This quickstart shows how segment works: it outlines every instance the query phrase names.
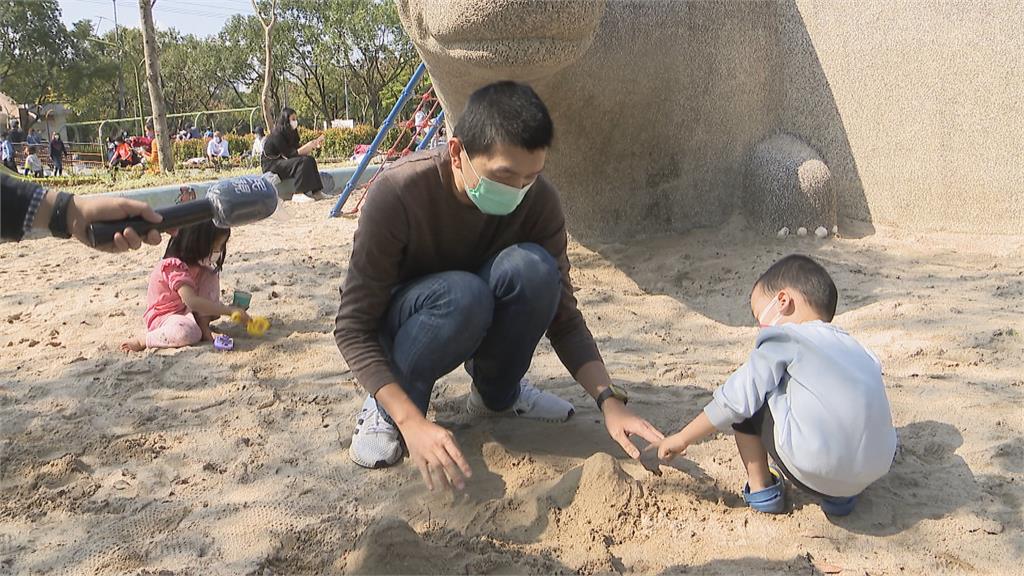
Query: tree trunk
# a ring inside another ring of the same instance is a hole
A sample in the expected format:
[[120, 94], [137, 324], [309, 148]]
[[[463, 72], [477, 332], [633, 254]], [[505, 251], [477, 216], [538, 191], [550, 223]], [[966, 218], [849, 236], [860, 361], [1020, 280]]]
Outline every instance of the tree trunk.
[[270, 88], [272, 68], [272, 30], [274, 26], [274, 19], [272, 19], [269, 25], [265, 26], [265, 54], [264, 81], [261, 94], [261, 104], [264, 121], [268, 130], [271, 125], [272, 116], [270, 98]]
[[139, 0], [141, 18], [147, 81], [150, 96], [161, 171], [166, 172], [174, 172], [174, 157], [167, 125], [167, 113], [160, 80], [160, 71], [159, 54], [153, 17], [151, 0]]
[[250, 0], [264, 29], [265, 50], [264, 69], [264, 81], [261, 94], [261, 107], [267, 133], [271, 130], [273, 117], [271, 104], [272, 46], [272, 32], [276, 22], [276, 7], [279, 0], [273, 0], [268, 17], [264, 15], [257, 4], [257, 0]]
[[380, 103], [379, 91], [372, 91], [368, 93], [368, 101], [373, 127], [379, 127], [382, 120], [382, 112], [380, 109], [381, 104]]

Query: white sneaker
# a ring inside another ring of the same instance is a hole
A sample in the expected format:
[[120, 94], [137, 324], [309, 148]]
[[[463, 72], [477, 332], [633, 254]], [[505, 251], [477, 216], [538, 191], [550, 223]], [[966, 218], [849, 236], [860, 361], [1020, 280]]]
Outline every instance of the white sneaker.
[[367, 468], [381, 468], [391, 466], [400, 460], [404, 454], [399, 431], [394, 425], [385, 420], [372, 396], [367, 396], [357, 420], [356, 428], [353, 434], [349, 452], [351, 460], [360, 466]]
[[520, 381], [520, 394], [514, 405], [508, 410], [501, 412], [496, 412], [487, 408], [475, 386], [471, 384], [471, 389], [467, 404], [468, 411], [475, 415], [492, 415], [497, 414], [515, 416], [548, 422], [558, 423], [567, 421], [575, 412], [574, 407], [571, 403], [549, 392], [542, 391], [530, 384], [525, 378]]
[[295, 203], [308, 203], [315, 202], [315, 199], [303, 193], [297, 193], [292, 195], [291, 201]]
[[318, 201], [323, 200], [328, 198], [323, 192], [318, 190], [317, 192], [307, 193], [304, 195], [314, 201]]

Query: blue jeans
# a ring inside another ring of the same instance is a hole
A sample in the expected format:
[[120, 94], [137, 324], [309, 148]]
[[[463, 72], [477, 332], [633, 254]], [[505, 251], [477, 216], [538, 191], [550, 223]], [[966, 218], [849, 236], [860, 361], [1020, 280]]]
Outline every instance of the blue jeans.
[[[486, 406], [496, 412], [511, 408], [519, 395], [519, 382], [528, 370], [538, 343], [553, 319], [561, 294], [561, 279], [556, 260], [537, 244], [525, 243], [507, 247], [476, 272], [452, 271], [428, 275], [409, 282], [396, 290], [380, 327], [381, 341], [399, 384], [417, 407], [426, 415], [434, 383], [463, 363]], [[391, 420], [382, 407], [378, 405], [385, 418]]]

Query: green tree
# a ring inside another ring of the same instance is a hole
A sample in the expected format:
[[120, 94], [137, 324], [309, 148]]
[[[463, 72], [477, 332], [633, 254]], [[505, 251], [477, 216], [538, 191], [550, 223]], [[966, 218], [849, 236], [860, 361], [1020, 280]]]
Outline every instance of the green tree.
[[[235, 83], [246, 96], [246, 106], [260, 106], [260, 92], [263, 84], [264, 46], [264, 29], [256, 15], [235, 15], [228, 20], [218, 35], [217, 40], [223, 48], [223, 61], [231, 69], [235, 71]], [[279, 20], [275, 25], [272, 60], [279, 64], [287, 61], [292, 39], [288, 24]], [[270, 105], [274, 113], [283, 107], [283, 74], [273, 74], [270, 80]]]
[[326, 30], [331, 31], [336, 65], [345, 70], [360, 87], [359, 92], [365, 104], [364, 119], [378, 126], [390, 104], [383, 96], [388, 89], [404, 83], [411, 75], [418, 61], [418, 56], [411, 41], [402, 29], [394, 2], [379, 0], [322, 0], [328, 7], [324, 10]]
[[[71, 39], [70, 43], [74, 48], [74, 61], [63, 67], [64, 79], [60, 92], [54, 95], [54, 101], [62, 102], [80, 118], [101, 118], [112, 117], [116, 112], [118, 67], [117, 48], [113, 42], [113, 33], [109, 33], [109, 39], [97, 37], [91, 22], [84, 20], [75, 23], [69, 31]], [[133, 90], [127, 94], [132, 97], [131, 110], [135, 110]]]
[[41, 0], [30, 2], [15, 0], [0, 0], [0, 85], [6, 93], [20, 103], [32, 105], [38, 111], [42, 104], [50, 100], [52, 94], [61, 91], [65, 82], [63, 67], [71, 60], [73, 54], [68, 31], [60, 19], [60, 10], [56, 0]]
[[[389, 0], [278, 0], [278, 16], [273, 33], [268, 98], [272, 117], [286, 104], [298, 110], [304, 125], [345, 116], [346, 84], [352, 118], [377, 125], [395, 101], [419, 59], [399, 22], [394, 4]], [[152, 114], [145, 88], [144, 48], [140, 29], [124, 28], [99, 35], [88, 21], [77, 22], [69, 28], [62, 24], [57, 0], [0, 0], [0, 87], [17, 100], [38, 106], [48, 102], [65, 102], [83, 121], [118, 117], [118, 78], [124, 77], [126, 88], [125, 115]], [[157, 31], [160, 56], [160, 83], [169, 115], [196, 110], [260, 106], [264, 78], [265, 30], [257, 14], [230, 17], [216, 37], [199, 37], [174, 30]], [[249, 123], [248, 113], [229, 119], [219, 116], [214, 120], [221, 129]], [[274, 0], [256, 0], [266, 16]], [[177, 128], [192, 119], [171, 121]]]

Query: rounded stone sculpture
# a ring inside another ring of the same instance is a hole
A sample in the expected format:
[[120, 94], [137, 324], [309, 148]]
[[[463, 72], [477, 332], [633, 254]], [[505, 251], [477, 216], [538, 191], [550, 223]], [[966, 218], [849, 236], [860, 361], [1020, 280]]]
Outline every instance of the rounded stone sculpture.
[[487, 83], [509, 79], [529, 83], [546, 102], [555, 124], [555, 140], [544, 172], [560, 191], [570, 231], [577, 239], [607, 239], [647, 233], [675, 232], [724, 224], [738, 209], [744, 169], [750, 148], [773, 130], [778, 108], [773, 85], [775, 17], [774, 4], [737, 2], [670, 2], [643, 0], [396, 0], [401, 21], [428, 68], [434, 87], [444, 104], [449, 125], [454, 126], [471, 93]]
[[[775, 0], [721, 1], [615, 0], [396, 0], [400, 19], [426, 65], [453, 126], [471, 93], [489, 82], [511, 79], [531, 84], [548, 105], [555, 123], [555, 141], [544, 172], [561, 192], [570, 232], [581, 241], [720, 226], [744, 209], [753, 148], [781, 133], [791, 134], [818, 153], [817, 161], [796, 167], [801, 183], [787, 188], [813, 194], [808, 197], [777, 195], [759, 201], [771, 211], [775, 202], [817, 209], [823, 218], [806, 226], [832, 229], [835, 216], [826, 199], [816, 196], [828, 182], [843, 220], [965, 232], [996, 229], [1018, 234], [1024, 230], [1024, 163], [1019, 162], [1024, 123], [1020, 105], [1021, 67], [1006, 64], [1024, 58], [1024, 3], [995, 3]], [[760, 229], [774, 224], [754, 221]]]
[[815, 230], [822, 228], [827, 231], [837, 225], [837, 198], [829, 169], [815, 151], [796, 137], [788, 134], [778, 134], [767, 139], [754, 147], [749, 163], [745, 180], [743, 208], [748, 222], [766, 234], [773, 233], [783, 228]]

